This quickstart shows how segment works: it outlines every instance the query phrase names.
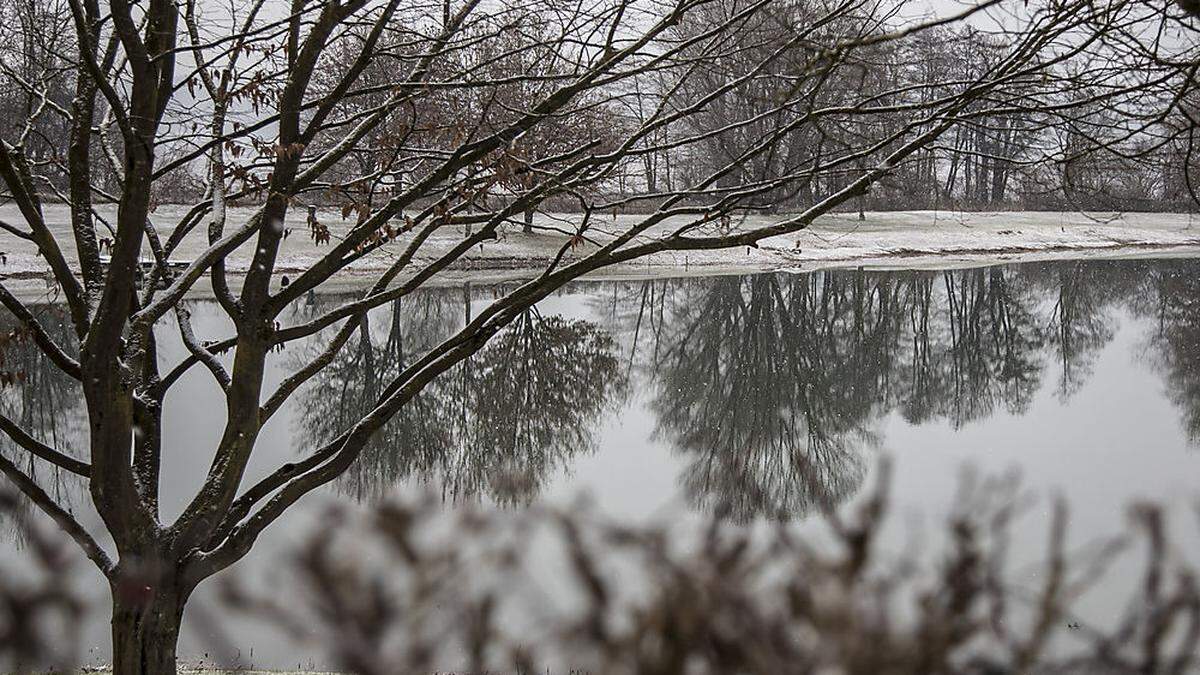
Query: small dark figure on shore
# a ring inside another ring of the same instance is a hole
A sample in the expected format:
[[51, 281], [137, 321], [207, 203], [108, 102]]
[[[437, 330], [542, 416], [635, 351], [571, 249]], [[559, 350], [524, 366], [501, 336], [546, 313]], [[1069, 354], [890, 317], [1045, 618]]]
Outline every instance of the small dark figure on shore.
[[312, 238], [317, 245], [330, 243], [331, 237], [328, 227], [320, 223], [316, 216], [316, 206], [308, 206], [308, 224]]

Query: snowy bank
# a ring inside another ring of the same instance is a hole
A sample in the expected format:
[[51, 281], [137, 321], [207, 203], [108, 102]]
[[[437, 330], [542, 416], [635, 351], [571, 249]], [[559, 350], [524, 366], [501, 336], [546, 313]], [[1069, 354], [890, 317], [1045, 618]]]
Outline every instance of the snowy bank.
[[[1055, 257], [1200, 255], [1200, 219], [1190, 214], [1097, 214], [1042, 212], [963, 213], [958, 211], [868, 212], [861, 221], [855, 213], [826, 215], [805, 231], [763, 240], [758, 248], [661, 253], [604, 271], [605, 276], [654, 276], [810, 269], [844, 266], [905, 267], [952, 266]], [[444, 281], [487, 280], [521, 277], [541, 268], [562, 247], [579, 216], [550, 214], [537, 217], [535, 234], [523, 234], [517, 224], [503, 227], [499, 239], [482, 244], [454, 264]], [[29, 289], [46, 286], [47, 267], [30, 243], [7, 233], [0, 233], [0, 247], [6, 262], [0, 266], [0, 279], [19, 280]], [[291, 234], [283, 243], [277, 266], [278, 275], [300, 273], [330, 249], [310, 241], [302, 210], [296, 209], [285, 225]], [[406, 245], [408, 235], [353, 263], [336, 282], [340, 286], [368, 284], [373, 274], [389, 267]], [[567, 255], [566, 261], [582, 256], [639, 220], [637, 215], [599, 217], [589, 232], [589, 241]], [[459, 242], [463, 234], [462, 226], [446, 226], [422, 245], [414, 264], [431, 261]], [[45, 212], [65, 251], [73, 249], [66, 207], [51, 204]], [[172, 258], [190, 260], [205, 248], [205, 226], [187, 236]], [[234, 276], [249, 269], [253, 240], [231, 254], [226, 267]], [[164, 237], [184, 213], [183, 207], [161, 207], [153, 216]], [[769, 225], [780, 217], [756, 215], [733, 220], [732, 231]], [[336, 238], [352, 226], [330, 210], [318, 214]], [[638, 238], [638, 243], [655, 239], [686, 222], [681, 220], [663, 223]], [[12, 204], [0, 206], [0, 219], [13, 223], [23, 222]], [[253, 212], [249, 209], [231, 209], [230, 225], [245, 221]], [[715, 235], [715, 224], [708, 229], [695, 234]]]

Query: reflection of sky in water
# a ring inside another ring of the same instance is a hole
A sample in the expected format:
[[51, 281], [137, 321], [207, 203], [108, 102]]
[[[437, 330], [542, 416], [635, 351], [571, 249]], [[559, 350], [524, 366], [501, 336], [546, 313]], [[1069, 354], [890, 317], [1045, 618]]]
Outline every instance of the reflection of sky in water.
[[[260, 548], [235, 570], [265, 584], [271, 561], [310, 531], [320, 502], [374, 499], [427, 485], [452, 498], [515, 506], [539, 500], [566, 503], [585, 491], [600, 509], [622, 520], [683, 519], [712, 510], [736, 519], [785, 518], [808, 530], [821, 503], [845, 503], [872, 483], [874, 460], [881, 451], [894, 457], [894, 515], [885, 542], [895, 552], [910, 549], [920, 529], [921, 549], [936, 549], [936, 531], [967, 463], [991, 473], [1019, 469], [1027, 489], [1043, 499], [1022, 519], [1012, 557], [1017, 574], [1044, 551], [1049, 495], [1063, 494], [1071, 508], [1071, 543], [1082, 544], [1122, 526], [1129, 501], [1154, 497], [1174, 507], [1178, 543], [1196, 542], [1188, 511], [1200, 458], [1188, 436], [1200, 429], [1200, 268], [1192, 261], [1049, 263], [952, 272], [834, 273], [579, 284], [543, 302], [467, 364], [437, 382], [367, 450], [364, 461], [331, 490], [310, 500], [263, 537]], [[376, 311], [323, 377], [301, 392], [265, 427], [247, 482], [329, 439], [371, 401], [387, 378], [486, 305], [497, 288], [433, 290]], [[181, 381], [167, 403], [163, 517], [175, 517], [203, 478], [225, 411], [208, 374], [197, 367]], [[20, 397], [32, 423], [65, 439], [81, 432], [74, 393], [37, 377], [37, 391], [4, 391], [11, 411]], [[238, 626], [236, 643], [261, 666], [295, 667], [304, 651], [281, 645], [261, 629]], [[317, 352], [314, 344], [292, 346], [275, 356], [266, 389]], [[197, 302], [192, 317], [201, 340], [222, 337], [227, 330], [212, 304]], [[1118, 580], [1083, 605], [1097, 620], [1116, 611]], [[159, 358], [171, 365], [183, 349], [165, 330]], [[315, 308], [299, 303], [290, 322], [337, 303], [339, 298], [315, 298]], [[203, 639], [185, 630], [184, 655], [204, 653]], [[98, 611], [91, 642], [105, 644], [106, 620]], [[211, 588], [202, 588], [196, 601], [211, 605]]]

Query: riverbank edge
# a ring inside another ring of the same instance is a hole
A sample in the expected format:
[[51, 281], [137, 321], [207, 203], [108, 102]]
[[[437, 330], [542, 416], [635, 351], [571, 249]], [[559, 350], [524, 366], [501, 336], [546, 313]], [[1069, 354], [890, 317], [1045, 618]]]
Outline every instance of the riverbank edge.
[[[806, 230], [762, 240], [758, 246], [706, 251], [661, 252], [636, 261], [610, 266], [583, 276], [588, 280], [625, 280], [861, 268], [878, 270], [962, 268], [1049, 260], [1200, 257], [1200, 222], [1194, 229], [1192, 214], [1127, 214], [1100, 222], [1080, 214], [1028, 212], [964, 213], [951, 220], [945, 212], [870, 212], [863, 223], [840, 214], [822, 219]], [[562, 236], [505, 233], [501, 240], [472, 251], [426, 282], [431, 287], [513, 282], [531, 278], [544, 271], [562, 245]], [[25, 264], [0, 265], [0, 280], [18, 297], [52, 299], [56, 288], [42, 259], [26, 254]], [[330, 292], [349, 292], [367, 287], [394, 261], [378, 257], [361, 260], [336, 275], [321, 289]], [[282, 253], [275, 269], [278, 285], [311, 267], [319, 250], [300, 250]], [[249, 260], [231, 259], [227, 265], [231, 287], [239, 288]], [[436, 259], [445, 243], [431, 240], [434, 251], [410, 261], [415, 271]], [[566, 254], [559, 265], [567, 265], [589, 254], [592, 244]], [[208, 282], [200, 280], [190, 295], [197, 297], [212, 296]]]

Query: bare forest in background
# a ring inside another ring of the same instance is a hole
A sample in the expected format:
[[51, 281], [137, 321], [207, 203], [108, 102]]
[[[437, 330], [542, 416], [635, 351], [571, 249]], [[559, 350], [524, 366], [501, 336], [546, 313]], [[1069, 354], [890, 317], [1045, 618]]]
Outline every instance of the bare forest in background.
[[[491, 198], [505, 203], [542, 180], [537, 174], [516, 170], [522, 163], [547, 163], [581, 145], [613, 152], [628, 133], [669, 109], [691, 105], [743, 77], [746, 81], [675, 124], [652, 129], [587, 190], [633, 214], [653, 211], [666, 197], [734, 161], [740, 165], [717, 180], [717, 185], [776, 184], [742, 208], [767, 213], [797, 212], [848, 186], [866, 170], [866, 148], [896, 148], [937, 100], [955, 95], [960, 84], [983, 76], [1006, 56], [1007, 31], [961, 23], [937, 26], [900, 41], [886, 39], [898, 8], [874, 0], [829, 4], [789, 0], [771, 3], [770, 11], [739, 21], [727, 37], [739, 46], [686, 72], [653, 68], [637, 79], [598, 88], [524, 134], [507, 152], [512, 171], [488, 187]], [[1189, 176], [1197, 167], [1193, 97], [1162, 86], [1188, 64], [1155, 56], [1160, 73], [1131, 73], [1129, 57], [1141, 48], [1118, 39], [1105, 52], [1053, 68], [1053, 75], [1022, 83], [1001, 102], [986, 98], [966, 106], [955, 128], [902, 160], [863, 195], [835, 210], [1081, 210], [1191, 212], [1197, 205]], [[346, 207], [346, 214], [367, 210], [420, 180], [434, 169], [428, 155], [448, 155], [473, 131], [510, 125], [523, 105], [551, 92], [553, 80], [567, 76], [570, 65], [555, 58], [554, 46], [539, 39], [546, 20], [518, 9], [499, 22], [473, 29], [475, 35], [440, 66], [446, 79], [465, 73], [503, 83], [484, 89], [434, 92], [364, 135], [327, 172], [328, 188], [304, 196], [305, 204]], [[59, 0], [5, 0], [0, 15], [0, 136], [20, 139], [45, 201], [69, 201], [66, 159], [76, 67], [63, 48], [76, 38], [67, 4]], [[158, 204], [192, 204], [206, 199], [208, 166], [196, 151], [198, 123], [191, 107], [164, 120], [172, 141], [163, 146], [170, 167], [155, 180], [153, 199]], [[794, 42], [815, 25], [820, 37], [872, 42], [849, 53], [821, 89], [819, 104], [845, 107], [813, 124], [778, 133], [805, 113], [793, 98], [797, 82], [790, 73], [809, 70], [819, 51]], [[260, 106], [278, 95], [281, 83], [261, 72], [216, 69], [179, 83], [182, 99], [198, 99], [199, 89], [216, 84], [225, 90], [225, 113], [234, 130], [253, 126]], [[339, 106], [348, 120], [386, 103], [390, 76], [419, 56], [415, 30], [400, 24], [379, 37], [382, 54], [357, 76], [363, 90]], [[266, 138], [247, 133], [226, 140], [231, 204], [255, 204], [279, 148]], [[96, 200], [116, 200], [122, 139], [101, 104], [95, 150]], [[312, 88], [331, 93], [358, 55], [355, 41], [334, 44], [314, 71]], [[671, 33], [679, 41], [726, 22], [746, 7], [724, 0], [692, 12]], [[557, 213], [585, 211], [578, 196], [556, 190], [539, 207]], [[773, 134], [770, 150], [749, 156], [745, 153], [766, 134]], [[270, 61], [263, 46], [259, 67]]]

